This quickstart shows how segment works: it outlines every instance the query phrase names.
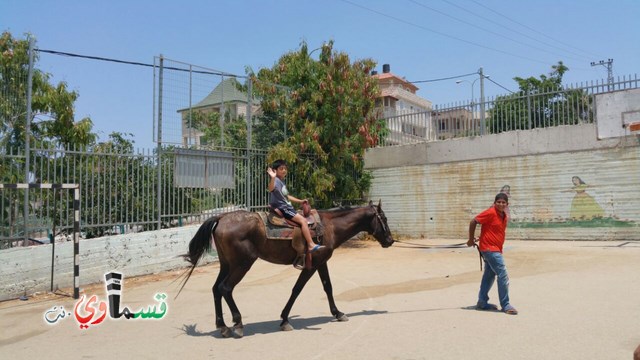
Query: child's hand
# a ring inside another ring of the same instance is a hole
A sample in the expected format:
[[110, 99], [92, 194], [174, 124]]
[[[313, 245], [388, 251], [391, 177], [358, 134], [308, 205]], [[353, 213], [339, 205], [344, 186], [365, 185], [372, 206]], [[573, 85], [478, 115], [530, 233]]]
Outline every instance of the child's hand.
[[268, 175], [273, 178], [276, 176], [276, 172], [270, 167], [268, 167], [267, 170]]

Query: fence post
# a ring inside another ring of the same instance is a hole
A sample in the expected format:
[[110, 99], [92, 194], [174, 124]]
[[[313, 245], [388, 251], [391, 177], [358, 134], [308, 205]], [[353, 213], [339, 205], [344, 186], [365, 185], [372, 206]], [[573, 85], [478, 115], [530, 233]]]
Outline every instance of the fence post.
[[159, 58], [159, 69], [158, 92], [158, 123], [157, 146], [157, 208], [158, 212], [157, 229], [161, 231], [162, 201], [162, 178], [161, 174], [162, 166], [161, 160], [162, 146], [162, 123], [163, 83], [163, 65], [164, 59], [162, 53]]
[[484, 76], [483, 69], [481, 66], [479, 70], [480, 80], [480, 110], [481, 122], [480, 127], [481, 125], [480, 133], [481, 135], [485, 135], [486, 130], [485, 107], [484, 86]]
[[247, 77], [247, 91], [248, 95], [247, 104], [246, 116], [247, 132], [247, 142], [246, 146], [247, 150], [246, 179], [247, 188], [246, 195], [246, 204], [247, 210], [251, 210], [252, 203], [251, 205], [252, 184], [251, 177], [252, 165], [251, 167], [252, 159], [251, 152], [252, 146], [252, 82], [251, 77]]
[[529, 130], [532, 129], [531, 110], [531, 104], [530, 93], [530, 89], [527, 88], [526, 92], [527, 98], [527, 112], [528, 124], [528, 128]]
[[[29, 64], [27, 81], [26, 106], [26, 116], [25, 139], [25, 183], [29, 184], [30, 164], [30, 131], [32, 112], [31, 102], [32, 100], [32, 92], [34, 52], [34, 38], [30, 36], [29, 39], [29, 48], [28, 52], [29, 60]], [[27, 187], [24, 194], [23, 214], [24, 222], [24, 235], [23, 246], [28, 246], [28, 220], [27, 222], [29, 211], [29, 188]]]
[[[74, 299], [79, 299], [79, 287], [80, 283], [79, 278], [80, 267], [79, 256], [79, 245], [80, 241], [79, 237], [80, 229], [80, 189], [78, 184], [74, 189], [73, 212], [74, 210], [74, 236], [73, 234], [74, 243]], [[55, 233], [54, 235], [54, 242], [55, 240]]]
[[224, 75], [221, 75], [221, 105], [219, 121], [220, 131], [220, 147], [223, 148], [225, 144], [224, 143], [224, 133], [225, 111], [226, 113], [224, 98], [224, 94], [225, 80]]

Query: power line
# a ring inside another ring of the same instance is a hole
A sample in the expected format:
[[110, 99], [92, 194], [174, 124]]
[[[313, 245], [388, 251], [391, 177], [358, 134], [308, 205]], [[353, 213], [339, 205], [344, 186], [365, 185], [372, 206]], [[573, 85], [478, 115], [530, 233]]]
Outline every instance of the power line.
[[88, 59], [105, 61], [125, 64], [132, 65], [144, 66], [149, 67], [153, 67], [154, 65], [137, 62], [127, 61], [107, 58], [94, 56], [76, 54], [64, 52], [50, 50], [40, 49], [36, 48], [35, 51], [57, 55], [73, 57], [84, 58]]
[[513, 94], [514, 92], [498, 83], [490, 78], [491, 77], [485, 77], [485, 79], [486, 79], [498, 86], [504, 89], [505, 90], [506, 90]]
[[[534, 32], [539, 34], [551, 40], [564, 45], [572, 48], [582, 52], [582, 53], [587, 54], [594, 55], [594, 54], [578, 48], [549, 36], [537, 30], [519, 22], [514, 20], [509, 17], [494, 10], [479, 2], [475, 0], [471, 0], [471, 1], [484, 8], [506, 19], [527, 29]], [[447, 0], [442, 0], [445, 1]], [[578, 55], [580, 54], [575, 54]]]
[[[441, 11], [420, 3], [415, 0], [407, 0], [417, 5], [435, 12], [462, 23], [479, 29], [489, 33], [506, 39], [521, 45], [551, 54], [557, 56], [563, 56], [542, 48], [534, 46], [530, 44], [524, 43], [518, 40], [497, 32], [491, 30], [469, 22], [458, 18]], [[582, 60], [585, 58], [578, 58], [567, 56], [576, 60]], [[451, 4], [466, 11], [469, 11], [457, 5]], [[491, 20], [485, 19], [489, 22]], [[448, 1], [442, 0], [448, 3]], [[533, 40], [537, 40], [532, 38]]]
[[[123, 64], [140, 66], [147, 67], [158, 67], [157, 65], [138, 62], [128, 61], [110, 58], [101, 57], [88, 55], [83, 55], [65, 52], [51, 50], [39, 49], [33, 49], [36, 51], [56, 55], [80, 58], [103, 61]], [[193, 70], [187, 69], [168, 66], [165, 66], [164, 69], [188, 72], [211, 75], [225, 76], [242, 78], [246, 78], [246, 76], [237, 75], [224, 72], [212, 71]]]
[[464, 77], [465, 77], [478, 74], [478, 72], [474, 72], [472, 73], [466, 74], [448, 77], [435, 79], [425, 80], [413, 81], [409, 81], [407, 82], [415, 84], [420, 83], [434, 82], [448, 80]]
[[538, 60], [515, 54], [511, 53], [501, 50], [486, 46], [453, 36], [428, 28], [424, 26], [407, 21], [384, 13], [364, 6], [359, 4], [354, 3], [348, 0], [340, 0], [351, 5], [358, 7], [367, 11], [375, 13], [381, 16], [389, 18], [399, 22], [419, 28], [445, 37], [469, 44], [478, 47], [497, 52], [507, 55], [543, 64], [548, 65], [548, 62]]
[[559, 50], [567, 52], [581, 57], [581, 59], [587, 59], [582, 55], [574, 52], [542, 41], [526, 34], [517, 30], [504, 25], [494, 21], [493, 20], [478, 14], [461, 6], [451, 2], [447, 0], [442, 0], [442, 1], [460, 9], [488, 22], [489, 22], [501, 27], [525, 37], [549, 47], [555, 48]]

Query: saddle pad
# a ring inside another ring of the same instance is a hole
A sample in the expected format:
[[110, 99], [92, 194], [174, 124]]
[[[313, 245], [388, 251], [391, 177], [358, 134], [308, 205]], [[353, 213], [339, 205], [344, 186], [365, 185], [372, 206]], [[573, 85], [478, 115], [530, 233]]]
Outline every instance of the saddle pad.
[[[272, 212], [258, 212], [265, 226], [266, 234], [267, 238], [271, 240], [292, 240], [294, 233], [300, 227], [294, 227], [288, 224], [283, 217], [278, 216]], [[323, 235], [322, 226], [319, 216], [316, 210], [312, 210], [310, 215], [307, 219], [309, 224], [309, 228], [312, 238], [319, 238]]]

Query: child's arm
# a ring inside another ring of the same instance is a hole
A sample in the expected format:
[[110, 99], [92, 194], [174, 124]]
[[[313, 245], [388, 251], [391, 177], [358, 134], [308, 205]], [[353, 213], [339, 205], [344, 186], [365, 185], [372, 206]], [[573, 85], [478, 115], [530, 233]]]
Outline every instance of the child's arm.
[[268, 188], [269, 192], [272, 192], [275, 188], [275, 184], [276, 172], [270, 167], [268, 167], [267, 172], [270, 177], [270, 182], [269, 180]]
[[299, 199], [291, 195], [288, 195], [288, 199], [293, 202], [299, 203], [308, 202], [308, 200], [306, 199]]

